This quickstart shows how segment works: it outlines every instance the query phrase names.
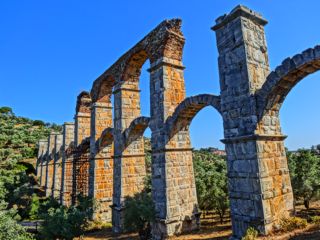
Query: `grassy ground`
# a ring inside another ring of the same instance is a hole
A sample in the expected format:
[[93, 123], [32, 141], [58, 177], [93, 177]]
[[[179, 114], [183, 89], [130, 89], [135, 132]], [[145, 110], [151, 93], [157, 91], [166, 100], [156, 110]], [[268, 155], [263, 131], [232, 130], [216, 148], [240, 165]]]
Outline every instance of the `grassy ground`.
[[[217, 215], [209, 214], [201, 219], [201, 228], [199, 231], [175, 237], [171, 237], [170, 239], [183, 240], [228, 240], [231, 235], [231, 227], [230, 218], [228, 217], [225, 218], [222, 225]], [[278, 234], [257, 238], [260, 240], [306, 240], [304, 239], [313, 240], [320, 240], [320, 226], [309, 224], [307, 228], [300, 230], [293, 231], [289, 233], [276, 233]], [[134, 240], [140, 239], [136, 233], [126, 234], [113, 234], [111, 230], [111, 226], [108, 226], [98, 231], [87, 233], [83, 239], [86, 240], [111, 240], [115, 239], [119, 240], [123, 239]], [[303, 206], [298, 206], [296, 210], [297, 210], [297, 216], [308, 219], [308, 217], [316, 215], [320, 216], [320, 201], [312, 204], [309, 211], [305, 210]]]

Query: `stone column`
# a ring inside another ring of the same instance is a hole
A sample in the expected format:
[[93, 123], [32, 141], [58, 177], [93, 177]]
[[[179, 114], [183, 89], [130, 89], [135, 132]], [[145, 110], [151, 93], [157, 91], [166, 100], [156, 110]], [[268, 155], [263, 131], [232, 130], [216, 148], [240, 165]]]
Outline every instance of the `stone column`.
[[62, 148], [63, 135], [61, 134], [57, 134], [55, 137], [54, 157], [54, 170], [53, 177], [54, 175], [53, 181], [53, 185], [52, 194], [54, 198], [59, 200], [60, 202], [61, 180], [62, 182], [62, 155], [61, 146]]
[[168, 117], [171, 116], [178, 104], [185, 99], [185, 87], [182, 61], [166, 58], [162, 58], [151, 64], [150, 72], [151, 74], [151, 85], [150, 89], [151, 99], [151, 121], [152, 137], [151, 141], [152, 147], [152, 193], [157, 215], [156, 223], [153, 227], [153, 235], [154, 239], [162, 239], [175, 234], [191, 231], [199, 227], [199, 220], [198, 207], [193, 169], [192, 154], [189, 132], [188, 128], [180, 131], [171, 138], [169, 138], [167, 131], [163, 126]]
[[92, 196], [98, 203], [98, 209], [94, 212], [93, 217], [94, 220], [107, 221], [111, 222], [111, 211], [113, 187], [113, 144], [112, 146], [113, 139], [109, 139], [107, 142], [101, 139], [102, 132], [107, 128], [112, 128], [112, 107], [111, 103], [100, 102], [92, 103], [91, 112], [91, 127], [90, 150], [91, 160], [90, 158], [89, 181], [89, 196]]
[[112, 223], [114, 232], [121, 232], [123, 229], [123, 210], [124, 200], [126, 196], [132, 196], [136, 193], [140, 192], [144, 187], [144, 179], [146, 175], [145, 162], [144, 145], [143, 136], [139, 136], [128, 145], [130, 146], [125, 146], [123, 135], [124, 130], [128, 128], [133, 120], [141, 115], [140, 106], [140, 93], [138, 81], [121, 82], [114, 88], [114, 169], [113, 200]]
[[[262, 133], [256, 130], [258, 121], [256, 100], [254, 96], [256, 90], [260, 88], [269, 73], [269, 66], [266, 42], [264, 31], [264, 26], [267, 22], [260, 14], [240, 5], [231, 11], [231, 13], [218, 18], [213, 29], [216, 33], [219, 56], [219, 64], [221, 95], [221, 108], [224, 124], [224, 141], [226, 145], [229, 185], [229, 189], [233, 234], [233, 239], [241, 239], [249, 226], [254, 226], [262, 233], [267, 234], [272, 230], [272, 226], [281, 216], [285, 216], [292, 208], [292, 192], [283, 142], [285, 137], [280, 134], [273, 134], [269, 132]], [[272, 124], [266, 124], [265, 128], [273, 128]], [[269, 119], [271, 122], [276, 119]]]
[[45, 192], [47, 197], [52, 195], [54, 171], [54, 151], [55, 141], [55, 137], [57, 133], [51, 132], [48, 138], [48, 142], [46, 168], [46, 177]]
[[82, 151], [79, 147], [81, 143], [85, 138], [90, 137], [90, 122], [91, 114], [88, 108], [86, 112], [78, 112], [75, 117], [75, 142], [76, 154], [74, 155], [73, 168], [73, 203], [75, 203], [77, 195], [81, 193], [87, 196], [88, 194], [87, 190], [89, 186], [89, 157], [87, 153]]
[[42, 166], [44, 159], [44, 157], [47, 151], [47, 140], [39, 140], [38, 147], [39, 145], [37, 160], [36, 173], [37, 171], [37, 178], [39, 182], [40, 187], [41, 185], [42, 170]]
[[71, 198], [72, 190], [73, 182], [72, 184], [73, 178], [73, 155], [72, 155], [74, 148], [74, 133], [75, 129], [74, 124], [73, 122], [65, 122], [63, 126], [63, 133], [62, 154], [62, 172], [61, 193], [61, 200], [60, 200], [63, 205], [70, 206], [71, 204]]
[[40, 186], [44, 186], [45, 184], [45, 169], [46, 163], [45, 161], [47, 150], [48, 141], [46, 140], [39, 140], [38, 160], [37, 163], [37, 176], [39, 183]]

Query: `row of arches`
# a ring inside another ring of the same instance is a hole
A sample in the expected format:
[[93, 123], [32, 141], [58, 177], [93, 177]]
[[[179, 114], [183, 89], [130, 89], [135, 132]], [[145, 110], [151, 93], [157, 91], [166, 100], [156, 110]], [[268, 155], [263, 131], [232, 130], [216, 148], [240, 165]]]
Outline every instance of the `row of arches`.
[[[229, 187], [233, 233], [234, 238], [241, 238], [248, 227], [254, 224], [263, 233], [270, 232], [273, 224], [284, 214], [288, 214], [292, 209], [292, 192], [283, 142], [284, 138], [280, 128], [279, 111], [282, 103], [289, 92], [302, 78], [320, 69], [320, 50], [319, 46], [287, 59], [270, 74], [263, 27], [267, 23], [261, 16], [242, 6], [238, 6], [228, 15], [218, 18], [215, 27], [219, 56], [221, 95], [202, 94], [186, 98], [182, 60], [184, 38], [180, 29], [182, 21], [175, 19], [163, 22], [120, 58], [94, 82], [90, 92], [82, 92], [77, 99], [74, 129], [64, 130], [63, 135], [65, 140], [73, 130], [74, 145], [72, 147], [80, 156], [73, 154], [62, 154], [62, 175], [67, 180], [67, 162], [73, 162], [73, 182], [77, 182], [74, 169], [78, 158], [82, 158], [84, 152], [82, 148], [86, 145], [87, 164], [81, 169], [88, 174], [88, 195], [96, 198], [101, 202], [102, 208], [94, 217], [101, 217], [112, 221], [114, 232], [121, 232], [123, 227], [124, 196], [132, 195], [142, 190], [144, 178], [146, 174], [143, 134], [147, 128], [151, 128], [152, 170], [152, 195], [156, 212], [156, 221], [153, 225], [153, 239], [161, 239], [171, 235], [193, 230], [198, 228], [198, 210], [192, 159], [192, 149], [189, 132], [190, 123], [200, 110], [210, 105], [222, 115], [227, 156]], [[150, 117], [141, 115], [139, 80], [141, 69], [147, 58], [150, 62]], [[64, 152], [68, 151], [70, 140], [63, 141]], [[64, 194], [75, 190], [67, 190], [61, 187], [62, 200]], [[50, 160], [47, 156], [46, 167]], [[254, 59], [249, 55], [254, 52]]]

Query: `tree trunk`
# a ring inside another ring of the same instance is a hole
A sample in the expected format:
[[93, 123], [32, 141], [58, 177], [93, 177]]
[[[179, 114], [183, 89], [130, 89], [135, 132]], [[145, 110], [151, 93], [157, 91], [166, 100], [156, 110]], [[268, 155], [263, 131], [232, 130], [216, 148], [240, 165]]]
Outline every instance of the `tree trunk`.
[[309, 199], [304, 199], [304, 205], [307, 210], [309, 210], [310, 203]]

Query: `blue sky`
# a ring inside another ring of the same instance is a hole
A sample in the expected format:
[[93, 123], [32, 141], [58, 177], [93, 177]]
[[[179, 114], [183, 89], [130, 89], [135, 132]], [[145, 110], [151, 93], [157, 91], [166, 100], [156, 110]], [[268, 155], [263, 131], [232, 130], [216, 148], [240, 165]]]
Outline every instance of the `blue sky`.
[[[271, 69], [275, 68], [285, 58], [320, 43], [320, 20], [319, 16], [320, 2], [316, 0], [310, 1], [278, 1], [274, 0], [262, 1], [217, 1], [213, 0], [201, 1], [172, 0], [152, 1], [111, 1], [101, 0], [91, 1], [79, 0], [75, 1], [51, 0], [46, 1], [36, 0], [2, 0], [0, 4], [0, 106], [11, 106], [16, 114], [34, 119], [41, 119], [48, 122], [62, 123], [73, 119], [76, 97], [81, 90], [90, 90], [94, 80], [124, 53], [164, 19], [178, 17], [183, 20], [183, 31], [186, 38], [183, 61], [186, 67], [185, 74], [187, 96], [203, 93], [219, 94], [219, 85], [215, 34], [210, 29], [217, 17], [228, 12], [239, 3], [243, 4], [260, 13], [269, 21], [266, 31]], [[288, 96], [281, 110], [281, 118], [283, 133], [287, 135], [286, 145], [291, 149], [310, 146], [320, 142], [320, 116], [319, 105], [320, 73], [315, 73], [298, 84]], [[194, 147], [223, 146], [219, 140], [223, 138], [222, 121], [215, 109], [206, 108], [197, 115], [191, 126], [191, 134]], [[144, 115], [149, 116], [149, 103], [147, 63], [143, 67], [140, 86], [142, 91], [142, 111]]]

